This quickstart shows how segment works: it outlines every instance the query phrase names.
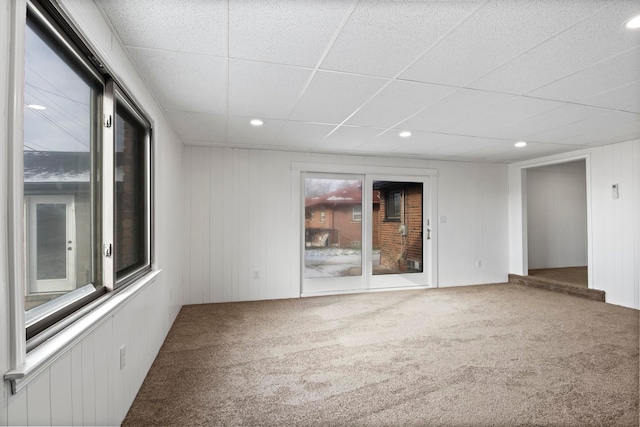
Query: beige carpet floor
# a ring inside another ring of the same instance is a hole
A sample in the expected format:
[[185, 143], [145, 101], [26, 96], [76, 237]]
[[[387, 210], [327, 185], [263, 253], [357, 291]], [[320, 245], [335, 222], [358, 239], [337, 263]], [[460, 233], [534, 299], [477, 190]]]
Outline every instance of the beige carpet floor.
[[561, 268], [539, 269], [530, 269], [528, 272], [529, 275], [541, 278], [555, 280], [571, 284], [582, 287], [588, 287], [588, 269], [585, 265], [584, 267], [569, 267]]
[[468, 287], [331, 296], [288, 300], [184, 306], [180, 312], [123, 424], [130, 426], [154, 425], [207, 426], [512, 426], [523, 425], [548, 426], [637, 426], [639, 422], [639, 311], [514, 284], [499, 284]]

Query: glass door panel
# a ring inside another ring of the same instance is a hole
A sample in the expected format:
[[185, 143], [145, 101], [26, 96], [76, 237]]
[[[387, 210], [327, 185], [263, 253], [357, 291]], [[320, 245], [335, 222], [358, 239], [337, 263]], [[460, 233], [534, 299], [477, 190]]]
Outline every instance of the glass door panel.
[[359, 289], [364, 287], [363, 272], [363, 231], [362, 227], [363, 179], [353, 176], [306, 175], [303, 184], [304, 188], [303, 271], [303, 293], [314, 292], [322, 292]]
[[424, 216], [424, 180], [394, 180], [380, 179], [372, 181], [371, 188], [372, 194], [370, 211], [371, 215], [370, 227], [371, 233], [371, 276], [369, 288], [382, 288], [427, 285], [424, 264], [424, 247], [425, 239]]

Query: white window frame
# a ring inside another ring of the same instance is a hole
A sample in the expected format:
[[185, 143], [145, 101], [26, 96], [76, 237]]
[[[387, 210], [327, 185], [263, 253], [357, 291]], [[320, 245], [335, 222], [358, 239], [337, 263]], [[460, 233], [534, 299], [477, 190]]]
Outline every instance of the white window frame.
[[[40, 1], [48, 3], [83, 46], [84, 51], [97, 52], [95, 48], [87, 42], [75, 25], [55, 1], [45, 0], [15, 0], [9, 3], [11, 35], [8, 63], [8, 100], [7, 135], [10, 142], [7, 149], [8, 248], [8, 265], [10, 321], [9, 335], [9, 364], [11, 369], [3, 375], [10, 382], [13, 395], [20, 391], [60, 354], [71, 347], [85, 334], [99, 325], [102, 320], [118, 309], [135, 293], [155, 282], [160, 270], [153, 271], [153, 237], [154, 233], [153, 210], [153, 179], [152, 122], [147, 119], [148, 115], [112, 80], [106, 79], [102, 102], [103, 113], [111, 110], [111, 124], [115, 115], [114, 97], [118, 96], [134, 107], [136, 112], [148, 126], [146, 164], [146, 218], [148, 254], [147, 265], [133, 277], [128, 276], [118, 283], [123, 285], [113, 292], [116, 288], [112, 257], [101, 256], [101, 269], [102, 285], [109, 292], [80, 308], [71, 315], [34, 338], [35, 342], [29, 351], [26, 338], [25, 287], [26, 276], [25, 271], [26, 260], [24, 235], [25, 231], [24, 217], [25, 205], [23, 169], [24, 101], [25, 32], [27, 24], [27, 11], [42, 14], [34, 3]], [[114, 195], [113, 166], [113, 128], [102, 126], [100, 191], [103, 196], [101, 203], [102, 225], [100, 229], [103, 245], [113, 242], [113, 206], [105, 195]], [[63, 36], [70, 53], [86, 64], [96, 60], [97, 55], [81, 53]], [[99, 63], [105, 75], [113, 75], [105, 64]], [[86, 286], [75, 291], [87, 294]], [[47, 18], [44, 25], [54, 27]], [[114, 85], [107, 91], [106, 84]]]

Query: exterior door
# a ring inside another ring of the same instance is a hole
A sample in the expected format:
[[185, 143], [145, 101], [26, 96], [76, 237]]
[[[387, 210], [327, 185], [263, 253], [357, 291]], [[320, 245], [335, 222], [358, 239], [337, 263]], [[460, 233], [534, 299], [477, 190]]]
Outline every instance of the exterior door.
[[29, 263], [27, 273], [27, 294], [65, 292], [75, 289], [75, 220], [73, 196], [67, 195], [51, 195], [49, 196], [27, 196], [25, 202], [26, 226], [28, 259]]

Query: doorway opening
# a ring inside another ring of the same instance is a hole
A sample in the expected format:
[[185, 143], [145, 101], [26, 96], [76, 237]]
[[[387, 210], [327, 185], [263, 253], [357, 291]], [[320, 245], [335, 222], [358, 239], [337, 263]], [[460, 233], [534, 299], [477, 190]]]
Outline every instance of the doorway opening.
[[589, 288], [588, 273], [588, 237], [586, 159], [581, 159], [568, 162], [529, 168], [526, 171], [526, 211], [528, 275], [544, 280], [550, 280], [585, 288]]

